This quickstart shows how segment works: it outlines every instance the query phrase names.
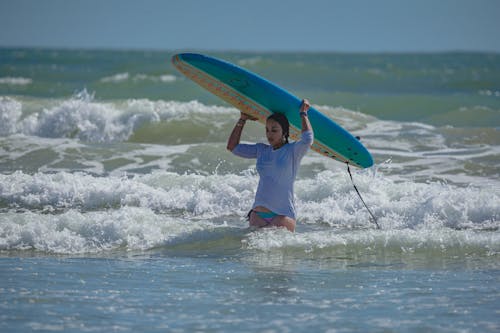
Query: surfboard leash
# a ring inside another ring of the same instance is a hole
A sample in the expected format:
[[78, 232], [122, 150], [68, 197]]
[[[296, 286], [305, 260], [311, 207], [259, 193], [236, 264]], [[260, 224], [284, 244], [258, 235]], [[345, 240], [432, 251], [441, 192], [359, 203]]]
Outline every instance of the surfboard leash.
[[374, 222], [377, 227], [377, 229], [381, 229], [376, 218], [367, 205], [363, 199], [358, 189], [353, 180], [352, 174], [350, 168], [348, 161], [347, 164], [347, 170], [354, 188], [359, 197], [367, 210], [371, 216], [371, 220]]

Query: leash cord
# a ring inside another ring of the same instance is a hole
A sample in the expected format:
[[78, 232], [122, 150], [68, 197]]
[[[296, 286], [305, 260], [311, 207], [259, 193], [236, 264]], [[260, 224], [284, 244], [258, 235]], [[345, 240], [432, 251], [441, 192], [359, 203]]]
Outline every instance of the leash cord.
[[381, 229], [376, 218], [367, 205], [363, 199], [353, 180], [352, 174], [350, 168], [349, 163], [345, 163], [347, 164], [347, 170], [349, 174], [351, 181], [355, 190], [365, 207], [368, 211], [371, 216], [372, 221], [374, 222], [377, 227], [377, 229]]

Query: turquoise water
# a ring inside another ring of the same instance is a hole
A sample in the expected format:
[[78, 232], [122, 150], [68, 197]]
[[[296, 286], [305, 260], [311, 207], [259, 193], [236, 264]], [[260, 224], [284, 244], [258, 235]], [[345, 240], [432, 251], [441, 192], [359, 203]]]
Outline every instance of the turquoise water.
[[84, 257], [70, 258], [50, 257], [6, 258], [1, 261], [2, 287], [2, 331], [145, 331], [149, 332], [182, 331], [293, 331], [297, 332], [328, 331], [348, 332], [385, 331], [407, 332], [422, 331], [496, 331], [498, 321], [498, 271], [468, 268], [449, 262], [449, 267], [414, 267], [410, 269], [404, 261], [380, 263], [370, 262], [351, 264], [345, 259], [300, 260], [262, 253], [217, 256], [211, 253], [201, 256], [195, 253], [173, 256], [169, 250], [155, 250], [145, 254], [130, 254], [126, 256], [98, 258]]
[[[310, 100], [320, 110], [360, 138], [376, 159], [374, 168], [354, 171], [354, 180], [382, 228], [376, 231], [354, 190], [344, 166], [312, 152], [304, 158], [295, 187], [299, 221], [295, 234], [280, 230], [250, 231], [244, 218], [252, 202], [258, 180], [253, 162], [237, 158], [225, 151], [225, 141], [238, 117], [237, 111], [184, 78], [170, 65], [170, 57], [176, 52], [0, 49], [0, 281], [0, 330], [5, 332], [50, 331], [234, 332], [278, 331], [311, 332], [495, 332], [499, 330], [500, 172], [500, 56], [496, 54], [443, 53], [439, 54], [231, 53], [208, 53], [249, 69]], [[244, 141], [265, 141], [264, 128], [251, 122], [245, 129]]]

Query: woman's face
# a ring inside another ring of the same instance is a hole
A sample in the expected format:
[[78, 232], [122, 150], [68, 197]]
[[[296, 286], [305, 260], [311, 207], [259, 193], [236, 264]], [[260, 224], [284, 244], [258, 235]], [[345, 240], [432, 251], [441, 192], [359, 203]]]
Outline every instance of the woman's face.
[[278, 148], [283, 145], [283, 131], [281, 125], [276, 121], [272, 119], [268, 119], [266, 123], [266, 134], [269, 144], [274, 148]]

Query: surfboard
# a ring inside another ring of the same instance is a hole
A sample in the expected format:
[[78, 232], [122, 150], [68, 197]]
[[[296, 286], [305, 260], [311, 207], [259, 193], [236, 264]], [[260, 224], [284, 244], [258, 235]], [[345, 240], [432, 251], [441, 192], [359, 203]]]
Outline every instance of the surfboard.
[[[182, 53], [172, 56], [172, 63], [181, 73], [201, 86], [243, 112], [256, 118], [264, 125], [268, 116], [277, 112], [285, 114], [290, 124], [290, 137], [294, 140], [299, 140], [301, 131], [301, 122], [299, 111], [301, 100], [284, 89], [262, 77], [234, 64], [209, 56], [193, 53]], [[367, 168], [373, 165], [373, 159], [369, 152], [358, 139], [331, 119], [312, 107], [307, 111], [314, 133], [314, 142], [311, 149], [329, 158], [361, 168]]]

